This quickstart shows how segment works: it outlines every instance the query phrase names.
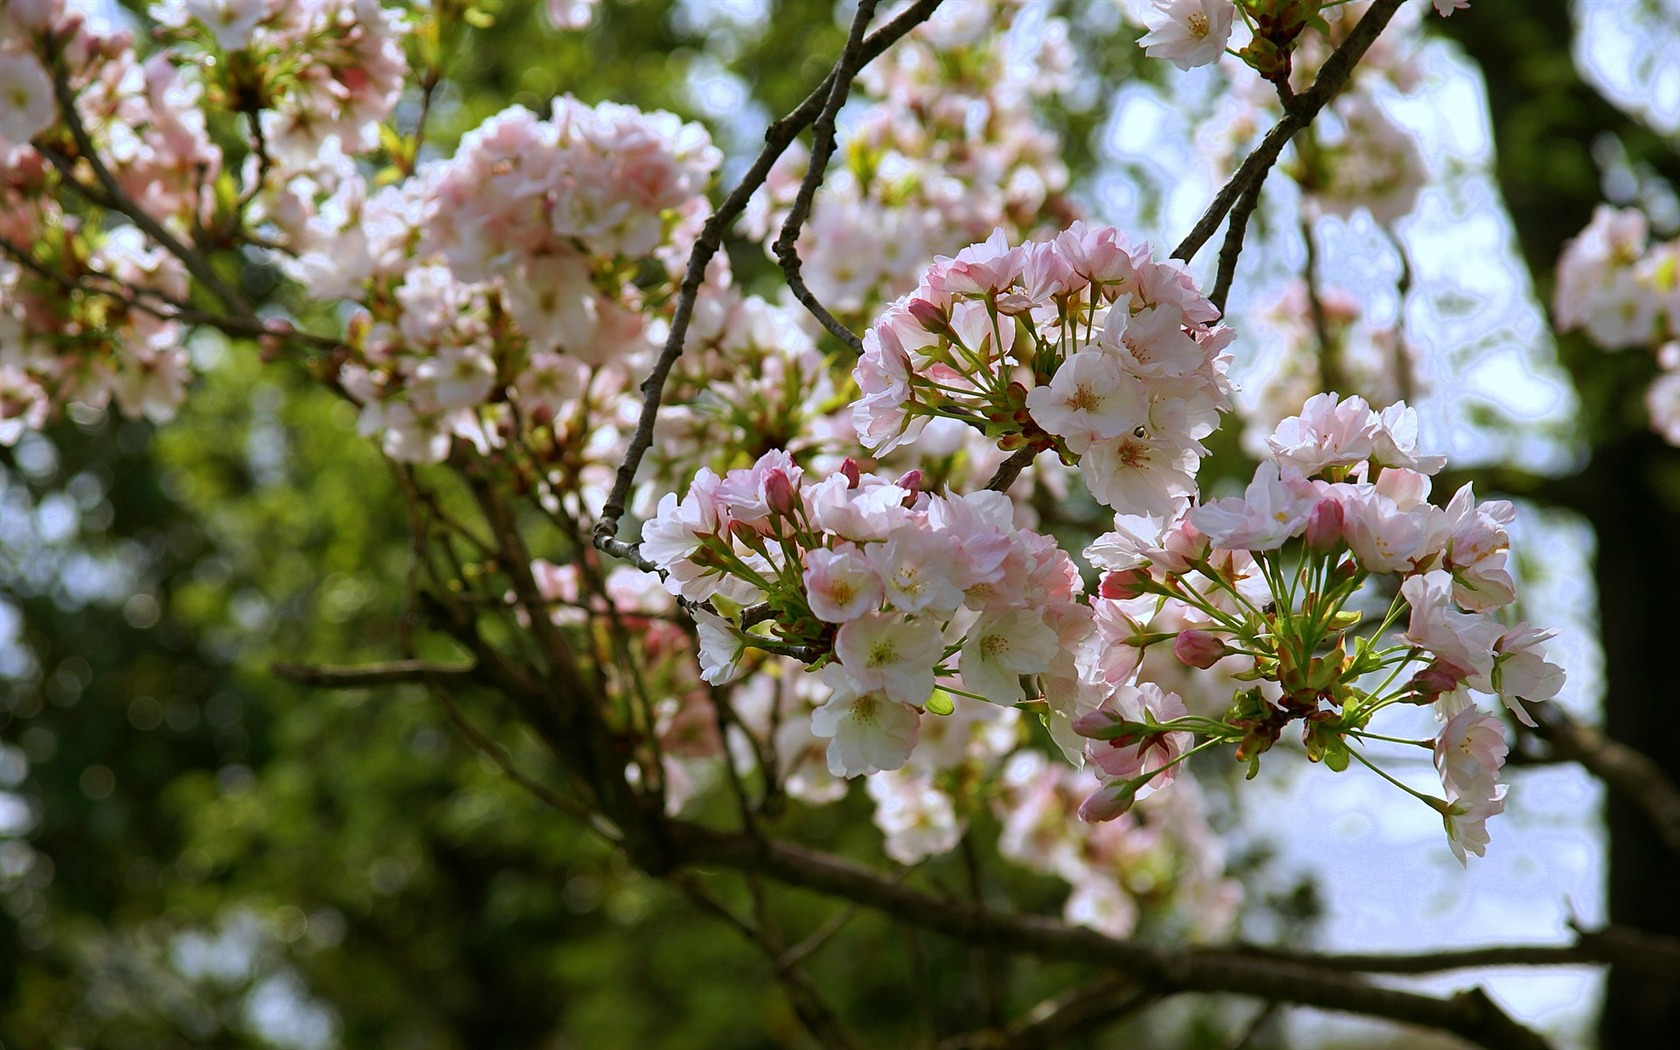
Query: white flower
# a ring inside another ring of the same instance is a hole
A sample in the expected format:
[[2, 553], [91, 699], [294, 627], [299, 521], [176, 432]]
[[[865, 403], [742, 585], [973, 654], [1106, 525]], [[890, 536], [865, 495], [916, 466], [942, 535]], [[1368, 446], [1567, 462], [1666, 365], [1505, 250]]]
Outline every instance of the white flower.
[[1485, 826], [1486, 819], [1502, 812], [1507, 785], [1494, 785], [1490, 797], [1471, 796], [1452, 800], [1443, 815], [1443, 822], [1449, 838], [1449, 845], [1461, 864], [1467, 867], [1467, 851], [1483, 857], [1490, 838]]
[[0, 51], [0, 142], [8, 141], [14, 144], [23, 144], [52, 123], [54, 108], [51, 80], [37, 59], [30, 53], [18, 51]]
[[881, 691], [891, 700], [919, 706], [928, 700], [935, 686], [935, 667], [943, 657], [944, 645], [936, 623], [893, 614], [869, 613], [842, 625], [836, 635], [834, 651], [840, 662], [824, 670], [831, 684], [844, 691], [863, 693]]
[[1062, 438], [1070, 451], [1083, 454], [1093, 441], [1117, 438], [1135, 429], [1147, 419], [1148, 399], [1141, 381], [1127, 374], [1116, 357], [1100, 350], [1086, 349], [1073, 354], [1057, 370], [1049, 385], [1030, 390], [1025, 403], [1035, 422], [1050, 433]]
[[739, 662], [744, 653], [745, 645], [738, 630], [724, 618], [702, 608], [696, 608], [694, 614], [699, 640], [699, 658], [702, 670], [700, 678], [713, 685], [723, 685], [735, 680], [741, 673]]
[[811, 729], [815, 736], [829, 739], [827, 762], [830, 773], [837, 777], [849, 777], [901, 768], [915, 746], [920, 714], [913, 708], [897, 702], [880, 692], [853, 693], [843, 689], [836, 692], [829, 701], [811, 713]]
[[1143, 13], [1142, 18], [1150, 32], [1138, 41], [1149, 57], [1169, 59], [1183, 71], [1217, 61], [1228, 43], [1236, 7], [1230, 0], [1156, 0], [1154, 9]]
[[959, 658], [959, 667], [965, 687], [995, 703], [1012, 705], [1024, 696], [1019, 676], [1045, 671], [1061, 649], [1057, 633], [1045, 624], [1041, 615], [1032, 610], [1016, 609], [1000, 613], [987, 613], [970, 628]]

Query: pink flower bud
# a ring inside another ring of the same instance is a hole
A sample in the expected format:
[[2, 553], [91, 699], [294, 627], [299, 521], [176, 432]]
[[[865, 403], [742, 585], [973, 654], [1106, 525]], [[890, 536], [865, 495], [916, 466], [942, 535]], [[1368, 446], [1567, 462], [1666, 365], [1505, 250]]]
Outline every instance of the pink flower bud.
[[858, 464], [852, 457], [847, 457], [840, 466], [839, 473], [848, 478], [848, 489], [856, 489], [860, 483], [860, 469]]
[[801, 504], [800, 494], [784, 472], [778, 468], [769, 472], [765, 479], [765, 493], [766, 503], [773, 514], [789, 518]]
[[1102, 785], [1084, 800], [1078, 811], [1078, 819], [1088, 823], [1098, 823], [1114, 819], [1126, 813], [1133, 806], [1139, 786], [1130, 780], [1112, 780]]
[[1420, 694], [1433, 695], [1453, 691], [1469, 677], [1468, 673], [1445, 660], [1439, 658], [1415, 675], [1410, 682], [1411, 687]]
[[911, 298], [907, 304], [906, 309], [913, 319], [924, 329], [931, 332], [942, 331], [950, 325], [943, 311], [933, 303], [921, 298]]
[[1149, 588], [1152, 581], [1147, 570], [1142, 568], [1134, 568], [1105, 574], [1099, 585], [1099, 595], [1103, 598], [1117, 600], [1126, 600], [1138, 597], [1149, 592]]
[[1184, 665], [1200, 669], [1207, 669], [1228, 654], [1227, 646], [1219, 639], [1206, 631], [1192, 629], [1180, 632], [1174, 641], [1172, 649], [1176, 659]]
[[919, 469], [912, 469], [900, 477], [896, 483], [898, 487], [907, 490], [907, 494], [901, 504], [907, 509], [912, 508], [924, 482], [924, 473]]
[[1306, 526], [1305, 541], [1308, 549], [1317, 552], [1330, 552], [1342, 541], [1345, 518], [1345, 511], [1340, 501], [1327, 497], [1318, 501], [1310, 511]]

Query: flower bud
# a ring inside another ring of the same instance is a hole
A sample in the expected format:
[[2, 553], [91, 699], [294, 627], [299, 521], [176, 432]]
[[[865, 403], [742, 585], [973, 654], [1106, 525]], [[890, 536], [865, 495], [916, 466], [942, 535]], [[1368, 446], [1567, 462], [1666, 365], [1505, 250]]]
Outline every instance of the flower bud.
[[839, 469], [839, 473], [848, 478], [848, 489], [856, 489], [860, 483], [860, 469], [856, 461], [848, 456], [842, 463]]
[[907, 313], [925, 330], [932, 332], [939, 332], [948, 328], [949, 324], [944, 311], [933, 303], [921, 298], [911, 298], [906, 305]]
[[1468, 678], [1468, 673], [1445, 660], [1439, 658], [1413, 676], [1410, 683], [1411, 687], [1420, 694], [1432, 696], [1455, 690]]
[[1141, 567], [1108, 573], [1101, 579], [1099, 586], [1099, 594], [1103, 599], [1126, 600], [1138, 597], [1151, 591], [1152, 581], [1147, 570]]
[[1132, 780], [1113, 780], [1102, 785], [1082, 802], [1077, 818], [1088, 823], [1097, 823], [1114, 819], [1126, 813], [1134, 803], [1140, 784]]
[[924, 483], [924, 472], [919, 469], [912, 469], [901, 476], [895, 484], [899, 487], [907, 490], [913, 495], [920, 492]]
[[1341, 542], [1345, 521], [1345, 511], [1340, 501], [1327, 497], [1318, 501], [1310, 511], [1306, 525], [1305, 542], [1308, 549], [1317, 552], [1331, 552]]
[[772, 514], [789, 518], [801, 504], [800, 494], [785, 473], [779, 469], [772, 469], [767, 475], [764, 482], [766, 503]]
[[1172, 649], [1176, 659], [1184, 665], [1200, 669], [1207, 669], [1224, 657], [1229, 651], [1222, 641], [1208, 632], [1192, 629], [1180, 632], [1174, 641]]

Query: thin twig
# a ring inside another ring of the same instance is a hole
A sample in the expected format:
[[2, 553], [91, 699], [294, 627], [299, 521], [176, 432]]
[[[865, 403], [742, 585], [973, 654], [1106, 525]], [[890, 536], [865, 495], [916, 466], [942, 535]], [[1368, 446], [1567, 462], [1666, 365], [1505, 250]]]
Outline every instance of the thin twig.
[[828, 1050], [858, 1050], [859, 1044], [824, 1002], [815, 986], [797, 966], [781, 964], [782, 951], [778, 942], [762, 921], [756, 924], [738, 915], [694, 877], [685, 872], [676, 872], [670, 878], [673, 883], [703, 909], [717, 916], [760, 949], [771, 962], [773, 969], [801, 1023], [817, 1042]]
[[1035, 459], [1039, 451], [1029, 446], [1017, 450], [1001, 463], [985, 486], [986, 490], [1004, 492], [1012, 486], [1019, 476]]
[[[1310, 956], [1254, 955], [1228, 949], [1170, 949], [1121, 940], [1040, 917], [985, 911], [963, 901], [942, 899], [912, 888], [892, 884], [879, 873], [841, 857], [819, 853], [791, 844], [717, 832], [676, 821], [669, 828], [677, 855], [686, 863], [713, 864], [758, 872], [776, 880], [861, 903], [897, 921], [973, 943], [987, 942], [1011, 951], [1108, 967], [1160, 992], [1228, 992], [1436, 1028], [1500, 1050], [1547, 1047], [1546, 1041], [1508, 1016], [1479, 990], [1470, 990], [1446, 999], [1380, 986], [1347, 969], [1317, 964]], [[1553, 950], [1561, 961], [1579, 961], [1577, 951]]]
[[806, 172], [773, 249], [791, 291], [828, 331], [850, 347], [857, 356], [863, 353], [861, 340], [827, 310], [805, 284], [796, 242], [813, 204], [816, 191], [823, 179], [835, 148], [835, 119], [849, 93], [862, 60], [861, 47], [866, 29], [877, 5], [877, 0], [860, 0], [849, 31], [847, 42], [830, 77], [832, 84], [825, 104], [813, 126], [813, 145]]
[[1346, 83], [1358, 62], [1405, 0], [1376, 0], [1343, 42], [1321, 68], [1311, 89], [1295, 97], [1295, 103], [1246, 158], [1212, 201], [1189, 233], [1173, 251], [1171, 257], [1188, 262], [1214, 233], [1240, 196], [1254, 183], [1261, 180], [1276, 162], [1284, 147], [1296, 133], [1307, 126]]
[[[89, 166], [102, 191], [105, 206], [126, 216], [150, 238], [180, 260], [192, 275], [232, 312], [243, 319], [255, 316], [249, 303], [242, 294], [222, 280], [204, 254], [177, 238], [152, 216], [126, 196], [120, 185], [101, 159], [75, 107], [75, 96], [70, 86], [64, 56], [54, 56], [51, 70], [55, 97], [64, 121], [81, 157]], [[71, 170], [64, 175], [79, 190], [85, 188]]]
[[1225, 312], [1228, 295], [1233, 282], [1237, 263], [1243, 247], [1248, 222], [1258, 204], [1267, 173], [1262, 171], [1244, 190], [1230, 213], [1226, 236], [1220, 250], [1215, 283], [1209, 299], [1222, 316]]
[[[598, 549], [648, 570], [654, 569], [634, 545], [619, 542], [615, 537], [638, 469], [653, 440], [653, 430], [667, 378], [681, 352], [707, 266], [720, 248], [722, 239], [795, 137], [817, 117], [835, 85], [832, 73], [793, 110], [765, 130], [766, 145], [742, 179], [707, 220], [689, 256], [664, 347], [642, 386], [643, 401], [638, 420], [591, 538]], [[892, 20], [862, 41], [855, 69], [861, 68], [930, 16], [942, 0], [918, 0]]]

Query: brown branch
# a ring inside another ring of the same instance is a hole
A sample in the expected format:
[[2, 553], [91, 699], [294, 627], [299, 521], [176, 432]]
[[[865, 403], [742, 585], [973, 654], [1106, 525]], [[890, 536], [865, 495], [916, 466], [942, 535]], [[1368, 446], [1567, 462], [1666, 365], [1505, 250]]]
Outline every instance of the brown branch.
[[987, 490], [1005, 492], [1012, 486], [1019, 476], [1036, 458], [1038, 451], [1031, 447], [1024, 447], [1014, 452], [1000, 464], [985, 486]]
[[1040, 917], [997, 913], [892, 883], [876, 872], [841, 857], [822, 854], [796, 845], [716, 832], [690, 824], [672, 823], [670, 830], [683, 863], [708, 864], [762, 873], [781, 882], [853, 900], [904, 924], [944, 934], [966, 943], [989, 943], [1009, 951], [1105, 966], [1162, 993], [1221, 992], [1374, 1017], [1442, 1030], [1499, 1050], [1546, 1047], [1543, 1039], [1507, 1016], [1478, 989], [1445, 999], [1379, 986], [1354, 973], [1313, 963], [1311, 956], [1284, 957], [1195, 948], [1176, 950], [1116, 939]]
[[828, 1050], [858, 1050], [859, 1044], [826, 1004], [814, 984], [787, 956], [775, 935], [764, 922], [752, 923], [738, 915], [696, 879], [681, 871], [671, 877], [674, 884], [704, 909], [716, 915], [760, 949], [768, 959], [800, 1022], [817, 1042]]
[[850, 92], [856, 73], [862, 62], [861, 49], [864, 33], [877, 5], [877, 0], [860, 0], [852, 21], [847, 42], [829, 78], [831, 85], [826, 103], [813, 126], [813, 144], [808, 166], [787, 217], [772, 248], [793, 294], [824, 327], [859, 355], [863, 353], [862, 343], [856, 335], [829, 312], [805, 284], [796, 242], [813, 204], [816, 190], [822, 181], [835, 148], [835, 118]]
[[941, 1041], [936, 1050], [1038, 1050], [1043, 1047], [1057, 1046], [1079, 1033], [1112, 1023], [1140, 1012], [1160, 999], [1159, 993], [1139, 987], [1126, 977], [1109, 972], [1041, 1002], [1024, 1016], [1001, 1031], [985, 1030], [967, 1033]]
[[[63, 55], [54, 55], [51, 69], [55, 98], [62, 116], [82, 159], [87, 163], [100, 187], [103, 205], [129, 218], [141, 231], [181, 261], [191, 274], [231, 311], [242, 318], [254, 318], [254, 312], [242, 294], [222, 280], [204, 254], [175, 237], [155, 218], [128, 198], [111, 172], [104, 164], [75, 107], [75, 95], [71, 88]], [[75, 188], [86, 193], [86, 188], [74, 174], [60, 165], [60, 170]]]
[[1538, 723], [1533, 732], [1549, 744], [1555, 756], [1578, 763], [1643, 810], [1660, 838], [1671, 851], [1680, 856], [1680, 792], [1655, 761], [1633, 748], [1608, 737], [1595, 728], [1575, 720], [1555, 704], [1537, 704], [1524, 701], [1524, 706]]
[[1226, 236], [1220, 249], [1215, 283], [1209, 299], [1222, 316], [1225, 312], [1228, 295], [1234, 279], [1236, 266], [1242, 250], [1248, 222], [1258, 203], [1267, 172], [1263, 171], [1242, 192], [1230, 214]]
[[476, 667], [472, 665], [451, 666], [432, 664], [416, 660], [406, 660], [386, 663], [346, 666], [330, 666], [275, 662], [270, 668], [277, 677], [308, 686], [329, 689], [362, 689], [394, 684], [427, 683], [442, 685], [466, 684], [476, 680]]
[[[833, 72], [793, 110], [765, 130], [766, 145], [742, 179], [704, 224], [686, 265], [665, 345], [642, 386], [643, 402], [638, 421], [592, 535], [595, 546], [606, 553], [632, 561], [643, 569], [651, 567], [634, 546], [615, 539], [639, 465], [652, 443], [654, 425], [667, 378], [681, 352], [708, 263], [720, 249], [723, 236], [745, 208], [753, 193], [764, 183], [772, 167], [800, 132], [817, 118], [834, 87]], [[941, 0], [919, 0], [861, 42], [856, 69], [862, 68], [917, 25], [926, 20]]]
[[1402, 4], [1404, 0], [1377, 0], [1321, 68], [1311, 88], [1296, 97], [1293, 104], [1246, 158], [1212, 201], [1189, 233], [1173, 251], [1171, 257], [1188, 262], [1213, 234], [1237, 201], [1252, 185], [1262, 180], [1276, 162], [1284, 147], [1296, 133], [1308, 126], [1322, 109], [1345, 85], [1356, 65]]

